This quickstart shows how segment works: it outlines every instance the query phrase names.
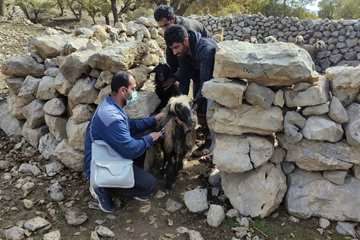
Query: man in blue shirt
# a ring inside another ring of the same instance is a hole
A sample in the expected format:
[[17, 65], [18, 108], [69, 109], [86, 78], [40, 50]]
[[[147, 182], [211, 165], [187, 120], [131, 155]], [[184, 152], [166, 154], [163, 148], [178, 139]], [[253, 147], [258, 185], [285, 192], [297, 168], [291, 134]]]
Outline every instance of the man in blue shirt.
[[134, 172], [135, 186], [129, 189], [114, 189], [102, 188], [90, 186], [90, 193], [98, 200], [100, 209], [105, 212], [109, 213], [113, 211], [113, 204], [110, 192], [114, 190], [124, 196], [135, 198], [140, 200], [145, 199], [155, 191], [156, 187], [156, 178], [142, 169], [143, 162], [135, 161], [161, 137], [162, 132], [153, 132], [141, 137], [134, 136], [140, 136], [144, 133], [154, 128], [162, 116], [161, 114], [139, 120], [135, 120], [129, 119], [123, 108], [130, 102], [134, 100], [136, 93], [136, 81], [131, 75], [125, 72], [119, 72], [114, 75], [111, 84], [111, 88], [112, 92], [111, 96], [107, 96], [99, 106], [95, 115], [90, 123], [86, 133], [85, 148], [85, 174], [88, 180], [90, 179], [91, 151], [90, 125], [92, 134], [94, 140], [103, 140], [123, 157], [129, 159], [133, 159], [134, 163], [133, 168]]

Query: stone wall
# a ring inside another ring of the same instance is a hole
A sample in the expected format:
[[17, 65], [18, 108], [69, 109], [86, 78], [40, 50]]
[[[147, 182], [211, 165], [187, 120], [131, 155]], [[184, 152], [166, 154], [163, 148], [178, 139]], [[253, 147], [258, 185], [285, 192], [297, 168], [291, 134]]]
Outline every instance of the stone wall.
[[[281, 42], [258, 44], [236, 41], [222, 41], [215, 58], [214, 79], [204, 84], [203, 93], [213, 103], [209, 106], [208, 119], [209, 125], [216, 134], [216, 143], [214, 153], [214, 162], [221, 173], [222, 188], [232, 204], [242, 215], [267, 217], [284, 202], [289, 213], [301, 217], [320, 216], [339, 221], [360, 221], [360, 211], [353, 211], [360, 205], [360, 96], [360, 67], [339, 66], [326, 69], [326, 75], [319, 75], [315, 70], [315, 65], [308, 52], [294, 44]], [[57, 160], [72, 170], [81, 171], [83, 166], [84, 134], [96, 106], [110, 91], [109, 84], [114, 73], [119, 70], [128, 70], [136, 76], [140, 97], [138, 104], [126, 110], [131, 117], [141, 117], [153, 112], [159, 101], [147, 76], [153, 66], [162, 61], [164, 42], [159, 33], [155, 22], [142, 18], [137, 21], [112, 27], [95, 26], [91, 28], [80, 28], [68, 36], [48, 28], [45, 35], [33, 38], [30, 44], [30, 55], [12, 57], [2, 67], [2, 72], [9, 76], [6, 80], [9, 90], [8, 102], [0, 102], [0, 126], [9, 135], [21, 135], [47, 159]]]
[[[323, 20], [300, 20], [294, 17], [265, 17], [261, 15], [244, 15], [240, 16], [215, 17], [209, 16], [193, 16], [205, 25], [210, 32], [217, 33], [223, 30], [224, 36], [224, 40], [256, 41], [260, 43], [264, 42], [266, 37], [271, 36], [275, 37], [278, 41], [289, 42], [295, 42], [298, 35], [303, 37], [297, 40], [314, 55], [313, 58], [316, 64], [317, 71], [322, 72], [328, 67], [338, 65], [348, 65], [355, 66], [360, 63], [360, 20], [341, 20], [337, 21]], [[314, 45], [318, 40], [322, 40], [326, 44], [325, 48]]]
[[220, 49], [216, 55], [214, 74], [216, 78], [204, 84], [203, 94], [213, 101], [208, 112], [208, 122], [211, 129], [215, 132], [216, 138], [213, 161], [220, 171], [223, 190], [232, 204], [242, 215], [254, 217], [267, 217], [284, 201], [289, 214], [304, 218], [319, 216], [338, 221], [360, 221], [360, 212], [354, 210], [359, 203], [360, 191], [359, 169], [360, 159], [360, 114], [359, 94], [360, 86], [360, 67], [339, 66], [326, 69], [326, 75], [317, 75], [311, 58], [305, 50], [291, 43], [282, 43], [254, 44], [236, 41], [225, 41], [219, 44]]
[[33, 38], [29, 44], [29, 55], [11, 57], [2, 67], [2, 73], [9, 76], [6, 80], [9, 90], [9, 95], [6, 102], [0, 102], [0, 126], [9, 135], [21, 135], [47, 159], [56, 159], [69, 168], [81, 172], [83, 165], [84, 135], [90, 119], [96, 107], [104, 97], [111, 93], [110, 85], [113, 74], [120, 70], [130, 71], [136, 77], [139, 94], [139, 103], [135, 106], [125, 108], [131, 118], [138, 118], [147, 116], [154, 111], [160, 101], [154, 92], [152, 82], [148, 81], [150, 72], [163, 58], [162, 51], [158, 43], [163, 43], [158, 31], [156, 22], [145, 18], [140, 18], [136, 22], [120, 23], [115, 27], [103, 26], [98, 25], [91, 28], [79, 28], [71, 34], [65, 34], [50, 28], [43, 35]]

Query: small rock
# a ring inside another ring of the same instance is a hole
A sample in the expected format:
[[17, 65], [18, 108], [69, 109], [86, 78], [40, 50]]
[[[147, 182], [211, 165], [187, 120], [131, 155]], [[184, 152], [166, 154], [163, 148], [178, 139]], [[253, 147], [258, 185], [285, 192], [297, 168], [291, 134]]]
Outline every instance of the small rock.
[[207, 208], [208, 210], [207, 193], [207, 189], [202, 189], [198, 188], [190, 191], [185, 192], [184, 197], [185, 204], [187, 208], [188, 208], [190, 212], [201, 212], [206, 210]]
[[41, 173], [40, 169], [36, 166], [31, 164], [25, 163], [24, 163], [20, 165], [19, 170], [20, 173], [29, 174], [31, 173], [32, 175], [37, 176]]
[[41, 217], [36, 217], [26, 221], [24, 224], [24, 228], [29, 230], [33, 232], [37, 230], [45, 227], [51, 224], [45, 219]]
[[233, 209], [231, 209], [227, 211], [226, 216], [230, 218], [239, 217], [240, 215], [238, 211], [239, 210]]
[[355, 228], [356, 224], [345, 222], [338, 222], [336, 228], [336, 232], [342, 235], [349, 235], [353, 237], [356, 237], [356, 233]]
[[34, 205], [33, 201], [28, 199], [24, 199], [23, 202], [25, 208], [27, 209], [31, 209]]
[[166, 203], [166, 210], [169, 212], [173, 213], [179, 210], [183, 207], [183, 204], [180, 203], [172, 199], [168, 199]]
[[294, 223], [298, 223], [301, 221], [299, 219], [293, 216], [291, 216], [290, 215], [289, 220]]
[[249, 219], [245, 217], [243, 217], [238, 220], [239, 225], [243, 227], [247, 227], [248, 228], [250, 224]]
[[64, 199], [64, 194], [63, 194], [61, 185], [57, 182], [56, 182], [49, 186], [49, 188], [47, 190], [49, 195], [50, 195], [51, 200], [58, 202], [63, 201]]
[[225, 218], [225, 215], [224, 208], [220, 205], [211, 204], [209, 210], [207, 214], [207, 222], [210, 226], [215, 227], [219, 227]]
[[155, 195], [156, 200], [157, 199], [161, 199], [165, 197], [166, 195], [166, 193], [160, 190], [158, 191], [157, 192]]
[[303, 115], [307, 116], [314, 115], [321, 115], [325, 114], [329, 112], [329, 103], [325, 103], [320, 105], [307, 107], [302, 111]]
[[201, 236], [200, 232], [194, 230], [190, 230], [184, 227], [179, 227], [178, 229], [177, 227], [177, 232], [182, 234], [187, 233], [189, 235], [189, 239], [192, 240], [203, 240], [205, 239]]
[[0, 163], [0, 170], [7, 170], [11, 166], [9, 161], [1, 160]]
[[100, 240], [100, 238], [97, 233], [96, 231], [92, 231], [90, 235], [90, 240]]
[[112, 238], [110, 237], [115, 237], [115, 235], [113, 231], [112, 231], [108, 228], [104, 226], [97, 226], [95, 230], [96, 230], [97, 234], [101, 236], [102, 237], [107, 237]]
[[43, 238], [43, 240], [60, 240], [61, 238], [61, 234], [59, 230], [55, 230], [57, 231], [53, 231], [45, 234]]
[[317, 228], [316, 230], [321, 234], [319, 235], [323, 235], [324, 231], [324, 229], [322, 228]]
[[4, 233], [5, 239], [10, 240], [20, 240], [25, 239], [25, 230], [23, 228], [16, 226], [15, 226], [8, 229], [4, 230]]
[[56, 161], [53, 161], [45, 165], [45, 167], [47, 175], [51, 177], [54, 176], [60, 172], [61, 172], [61, 171], [64, 167], [60, 162]]
[[248, 235], [248, 229], [249, 231], [248, 227], [235, 227], [231, 229], [234, 231], [237, 238], [242, 239], [246, 236]]
[[71, 225], [76, 226], [83, 224], [88, 218], [87, 214], [84, 212], [82, 212], [78, 209], [73, 208], [71, 209], [67, 209], [65, 212], [65, 216], [67, 223], [67, 224]]
[[274, 98], [274, 103], [272, 103], [276, 106], [283, 107], [285, 103], [284, 94], [283, 89], [282, 91], [281, 89], [277, 91]]
[[325, 229], [329, 227], [330, 226], [330, 222], [329, 220], [324, 218], [320, 218], [319, 220], [319, 224], [322, 229]]
[[26, 182], [21, 188], [24, 194], [24, 196], [26, 196], [32, 191], [35, 186], [36, 185], [32, 182]]

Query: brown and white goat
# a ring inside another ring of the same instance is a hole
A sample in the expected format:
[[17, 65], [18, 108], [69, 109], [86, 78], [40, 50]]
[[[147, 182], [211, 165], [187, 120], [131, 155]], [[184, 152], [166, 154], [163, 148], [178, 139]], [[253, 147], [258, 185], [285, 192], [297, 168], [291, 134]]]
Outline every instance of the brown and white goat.
[[161, 101], [160, 106], [155, 112], [162, 111], [166, 117], [164, 119], [160, 125], [163, 129], [164, 133], [164, 137], [160, 141], [163, 157], [162, 171], [165, 176], [166, 182], [166, 187], [169, 189], [174, 186], [178, 173], [183, 167], [183, 161], [187, 154], [191, 152], [195, 140], [194, 136], [195, 122], [194, 115], [191, 108], [191, 101], [189, 97], [185, 95], [181, 95], [175, 80], [175, 77], [171, 74], [169, 66], [165, 64], [159, 64], [153, 71], [155, 74], [155, 91]]

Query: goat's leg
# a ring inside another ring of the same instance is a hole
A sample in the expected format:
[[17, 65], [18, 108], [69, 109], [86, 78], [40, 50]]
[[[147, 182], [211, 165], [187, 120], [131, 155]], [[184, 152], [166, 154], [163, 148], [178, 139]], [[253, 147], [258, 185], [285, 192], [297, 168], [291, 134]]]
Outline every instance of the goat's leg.
[[166, 188], [168, 189], [172, 189], [174, 187], [177, 173], [176, 168], [176, 161], [175, 156], [171, 156], [171, 157], [168, 162], [166, 168]]

